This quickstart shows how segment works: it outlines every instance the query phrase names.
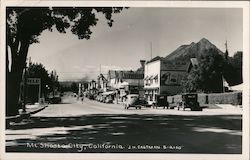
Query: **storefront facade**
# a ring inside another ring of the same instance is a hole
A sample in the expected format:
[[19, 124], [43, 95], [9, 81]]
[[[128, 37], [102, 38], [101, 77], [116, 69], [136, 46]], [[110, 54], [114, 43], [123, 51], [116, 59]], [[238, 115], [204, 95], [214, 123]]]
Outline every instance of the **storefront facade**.
[[148, 62], [145, 64], [144, 79], [144, 84], [145, 96], [149, 104], [152, 104], [156, 99], [156, 94], [173, 95], [178, 94], [182, 92], [183, 90], [183, 83], [185, 80], [188, 74], [188, 69], [190, 65], [190, 62], [173, 62], [167, 61], [163, 58], [159, 58], [155, 60]]

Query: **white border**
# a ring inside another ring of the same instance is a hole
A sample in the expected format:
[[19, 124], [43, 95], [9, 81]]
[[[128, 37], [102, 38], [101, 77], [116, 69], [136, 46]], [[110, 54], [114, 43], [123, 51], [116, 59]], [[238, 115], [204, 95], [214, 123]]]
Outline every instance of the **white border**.
[[247, 1], [235, 2], [237, 1], [166, 1], [72, 1], [26, 1], [16, 0], [14, 1], [6, 0], [1, 2], [1, 21], [0, 25], [1, 29], [0, 46], [0, 59], [2, 63], [0, 63], [1, 68], [0, 69], [1, 76], [0, 83], [0, 102], [1, 106], [0, 109], [0, 113], [3, 113], [1, 117], [0, 133], [5, 133], [5, 71], [5, 7], [8, 6], [87, 6], [117, 6], [140, 7], [163, 7], [174, 8], [172, 7], [187, 8], [242, 8], [243, 10], [243, 77], [244, 81], [243, 102], [243, 154], [236, 155], [234, 154], [155, 154], [140, 154], [136, 153], [130, 154], [116, 154], [114, 153], [110, 154], [104, 153], [106, 154], [72, 153], [71, 154], [65, 153], [56, 154], [40, 153], [5, 153], [5, 134], [0, 134], [1, 141], [1, 145], [0, 159], [8, 159], [12, 160], [17, 159], [19, 160], [24, 159], [39, 159], [46, 160], [44, 159], [52, 160], [60, 158], [61, 159], [71, 159], [75, 160], [82, 159], [108, 159], [112, 160], [123, 159], [142, 159], [147, 160], [158, 159], [163, 160], [167, 159], [176, 160], [180, 159], [205, 160], [207, 159], [212, 160], [216, 160], [220, 159], [227, 160], [249, 160], [249, 59], [249, 9], [250, 3]]

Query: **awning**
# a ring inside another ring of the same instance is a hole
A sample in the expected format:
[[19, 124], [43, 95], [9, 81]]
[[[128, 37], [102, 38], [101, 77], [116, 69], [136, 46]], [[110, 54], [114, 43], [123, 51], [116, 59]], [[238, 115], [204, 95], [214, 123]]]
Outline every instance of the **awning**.
[[108, 95], [115, 94], [115, 91], [108, 91], [110, 92], [105, 92], [100, 95]]
[[150, 77], [147, 76], [143, 79], [146, 80]]
[[149, 80], [153, 79], [154, 76], [153, 75], [149, 77]]
[[158, 75], [159, 74], [155, 75], [153, 79], [158, 79]]

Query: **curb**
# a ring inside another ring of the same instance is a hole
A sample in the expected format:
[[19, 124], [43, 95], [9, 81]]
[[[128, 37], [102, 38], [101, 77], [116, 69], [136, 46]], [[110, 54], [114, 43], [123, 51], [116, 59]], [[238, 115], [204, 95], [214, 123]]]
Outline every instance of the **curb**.
[[24, 113], [20, 113], [19, 115], [6, 117], [6, 124], [9, 124], [11, 122], [18, 122], [24, 119], [26, 119], [30, 118], [30, 116], [37, 113], [41, 111], [47, 107], [49, 106], [47, 105], [45, 106], [44, 106], [38, 109], [28, 112]]

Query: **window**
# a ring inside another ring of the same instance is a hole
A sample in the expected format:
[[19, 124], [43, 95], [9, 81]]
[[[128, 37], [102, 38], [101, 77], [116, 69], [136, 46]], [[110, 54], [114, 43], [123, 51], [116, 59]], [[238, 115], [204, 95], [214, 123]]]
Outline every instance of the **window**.
[[155, 80], [155, 83], [158, 83], [158, 76]]
[[150, 95], [150, 101], [153, 101], [153, 95]]

